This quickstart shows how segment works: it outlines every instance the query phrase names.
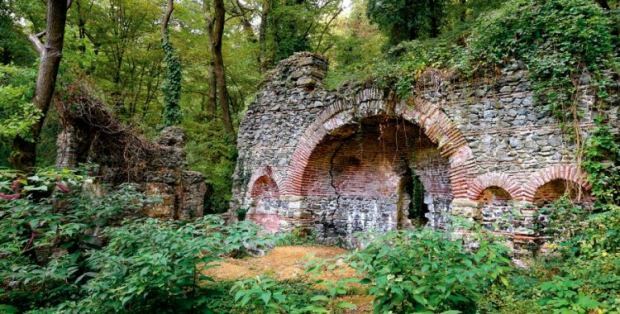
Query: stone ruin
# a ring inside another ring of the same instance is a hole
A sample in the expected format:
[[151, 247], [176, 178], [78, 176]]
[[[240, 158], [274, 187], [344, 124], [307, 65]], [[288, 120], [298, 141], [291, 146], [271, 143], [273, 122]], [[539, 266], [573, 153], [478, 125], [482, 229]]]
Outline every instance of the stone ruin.
[[[517, 61], [508, 64], [496, 75], [470, 80], [433, 70], [425, 71], [408, 97], [398, 100], [393, 91], [380, 88], [373, 84], [348, 84], [335, 91], [326, 90], [322, 84], [328, 65], [323, 57], [309, 53], [297, 53], [282, 62], [269, 74], [255, 100], [249, 107], [239, 128], [238, 145], [239, 155], [233, 179], [233, 196], [229, 215], [234, 218], [238, 209], [247, 210], [246, 217], [272, 232], [296, 229], [313, 231], [321, 242], [353, 247], [359, 245], [355, 233], [362, 231], [385, 231], [408, 227], [416, 221], [438, 229], [448, 229], [451, 217], [461, 217], [505, 236], [517, 254], [530, 252], [542, 242], [535, 229], [537, 209], [569, 192], [576, 202], [590, 202], [590, 186], [576, 159], [574, 144], [564, 136], [559, 123], [535, 101], [525, 67]], [[578, 106], [585, 114], [580, 123], [585, 135], [593, 125], [592, 109], [595, 97], [588, 87], [588, 75], [584, 74], [578, 92]], [[415, 187], [423, 189], [423, 199], [413, 197]]]
[[135, 183], [147, 196], [158, 197], [158, 201], [144, 207], [144, 213], [151, 217], [173, 219], [187, 219], [203, 216], [203, 211], [207, 189], [204, 176], [198, 172], [187, 170], [186, 157], [184, 150], [185, 138], [183, 130], [178, 127], [169, 127], [162, 130], [158, 139], [151, 141], [147, 140], [138, 132], [121, 123], [105, 107], [101, 102], [94, 98], [85, 86], [76, 85], [69, 88], [63, 101], [56, 101], [62, 127], [57, 139], [57, 157], [56, 166], [60, 168], [74, 168], [82, 163], [91, 163], [97, 165], [91, 174], [97, 178], [100, 183], [107, 183], [113, 186], [124, 183]]

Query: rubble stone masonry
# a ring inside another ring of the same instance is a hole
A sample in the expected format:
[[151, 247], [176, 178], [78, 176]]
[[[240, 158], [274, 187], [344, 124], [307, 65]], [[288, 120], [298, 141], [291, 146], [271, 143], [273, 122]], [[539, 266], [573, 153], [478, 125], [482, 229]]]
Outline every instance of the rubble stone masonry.
[[[328, 68], [325, 58], [309, 53], [298, 53], [282, 62], [269, 74], [255, 100], [248, 109], [240, 126], [238, 140], [239, 155], [233, 181], [232, 213], [241, 208], [248, 210], [248, 217], [273, 232], [298, 228], [312, 230], [324, 242], [355, 246], [360, 243], [355, 234], [360, 231], [385, 231], [409, 227], [414, 219], [421, 219], [431, 227], [442, 229], [450, 227], [450, 217], [458, 216], [507, 236], [517, 251], [537, 241], [534, 227], [536, 209], [543, 201], [549, 201], [575, 189], [587, 197], [590, 186], [576, 161], [574, 145], [564, 136], [557, 121], [535, 101], [525, 68], [518, 62], [510, 63], [497, 75], [472, 81], [449, 76], [438, 71], [427, 71], [418, 80], [410, 96], [404, 99], [397, 99], [392, 91], [378, 88], [372, 84], [348, 84], [335, 91], [327, 91], [321, 84]], [[586, 76], [578, 94], [579, 107], [586, 114], [580, 122], [585, 136], [592, 123], [590, 110], [595, 98], [588, 89]], [[414, 205], [424, 208], [423, 217], [412, 217], [412, 179], [414, 175], [423, 184], [424, 203]]]

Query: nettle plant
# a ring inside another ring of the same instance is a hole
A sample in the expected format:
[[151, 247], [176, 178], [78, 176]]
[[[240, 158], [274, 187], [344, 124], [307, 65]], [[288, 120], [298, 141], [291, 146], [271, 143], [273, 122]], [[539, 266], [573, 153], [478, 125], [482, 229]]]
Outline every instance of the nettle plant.
[[374, 308], [376, 313], [409, 313], [418, 312], [475, 313], [477, 301], [481, 298], [483, 291], [497, 281], [506, 282], [505, 274], [511, 267], [506, 247], [482, 236], [479, 242], [479, 247], [474, 251], [467, 250], [461, 242], [448, 239], [446, 234], [426, 229], [408, 231], [391, 232], [370, 243], [368, 247], [352, 256], [351, 266], [367, 276], [362, 282], [369, 284], [369, 292], [374, 298]]
[[93, 179], [71, 171], [46, 169], [29, 176], [13, 171], [0, 172], [2, 195], [10, 197], [0, 199], [0, 279], [0, 305], [12, 310], [74, 313], [139, 312], [156, 310], [162, 312], [203, 310], [206, 306], [204, 288], [210, 279], [201, 275], [201, 270], [210, 266], [211, 262], [223, 256], [241, 256], [273, 246], [275, 239], [262, 235], [259, 227], [250, 223], [225, 225], [222, 219], [216, 216], [206, 217], [193, 221], [165, 221], [140, 217], [143, 206], [148, 200], [132, 185], [123, 185], [112, 188], [104, 195], [98, 195], [83, 189]]
[[3, 182], [10, 182], [11, 197], [0, 201], [0, 278], [5, 278], [0, 284], [0, 303], [16, 304], [23, 308], [46, 306], [60, 302], [65, 298], [78, 292], [80, 278], [85, 272], [84, 263], [88, 250], [100, 248], [105, 243], [101, 233], [104, 227], [119, 221], [120, 217], [130, 215], [140, 208], [143, 199], [133, 186], [123, 186], [103, 197], [95, 197], [82, 193], [80, 186], [81, 180], [77, 174], [65, 171], [43, 170], [32, 176], [25, 178], [20, 175], [11, 177], [10, 172], [5, 172], [1, 175]]
[[235, 282], [231, 288], [230, 293], [234, 298], [235, 304], [235, 308], [238, 313], [273, 313], [312, 314], [343, 313], [346, 309], [356, 309], [353, 304], [336, 299], [347, 293], [346, 285], [349, 281], [323, 282], [324, 289], [319, 289], [314, 285], [303, 282], [291, 281], [279, 282], [272, 278], [264, 276], [258, 277], [245, 279]]

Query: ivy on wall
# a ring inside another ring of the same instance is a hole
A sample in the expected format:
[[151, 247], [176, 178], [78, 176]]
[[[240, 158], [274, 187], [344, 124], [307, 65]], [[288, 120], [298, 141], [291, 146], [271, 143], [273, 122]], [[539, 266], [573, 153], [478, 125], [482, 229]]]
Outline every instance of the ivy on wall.
[[180, 124], [182, 116], [180, 106], [182, 75], [182, 69], [180, 60], [173, 47], [170, 41], [167, 31], [162, 42], [162, 47], [164, 51], [164, 59], [166, 66], [165, 80], [164, 81], [162, 87], [164, 98], [164, 109], [163, 120], [164, 126], [170, 126]]

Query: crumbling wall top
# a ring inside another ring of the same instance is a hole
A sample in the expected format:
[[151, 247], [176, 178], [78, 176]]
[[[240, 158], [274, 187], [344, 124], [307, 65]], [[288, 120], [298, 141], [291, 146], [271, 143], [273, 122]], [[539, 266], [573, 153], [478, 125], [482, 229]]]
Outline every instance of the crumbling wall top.
[[292, 87], [301, 87], [309, 89], [322, 85], [322, 81], [326, 74], [328, 67], [327, 59], [321, 55], [308, 52], [299, 52], [286, 59], [281, 61], [267, 76], [265, 83], [268, 85], [270, 83], [281, 86], [283, 82], [285, 86]]

